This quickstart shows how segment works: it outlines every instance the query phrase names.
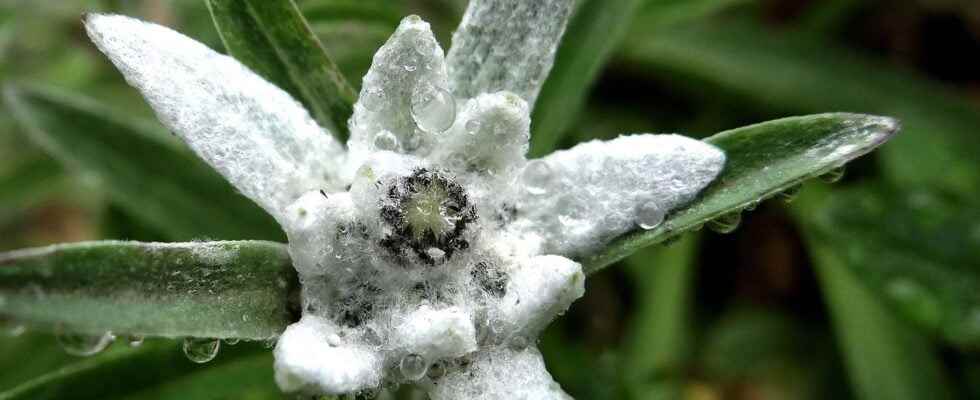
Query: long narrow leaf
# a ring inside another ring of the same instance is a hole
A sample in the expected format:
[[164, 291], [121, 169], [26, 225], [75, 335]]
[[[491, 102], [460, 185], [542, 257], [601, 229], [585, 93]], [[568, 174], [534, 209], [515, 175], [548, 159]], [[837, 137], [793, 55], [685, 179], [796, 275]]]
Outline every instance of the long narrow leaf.
[[274, 221], [252, 202], [239, 194], [214, 171], [175, 141], [167, 141], [163, 132], [155, 125], [125, 117], [91, 99], [49, 88], [7, 86], [4, 95], [7, 104], [32, 140], [64, 165], [69, 172], [83, 174], [100, 182], [112, 200], [133, 216], [152, 226], [173, 240], [191, 240], [205, 237], [223, 239], [278, 239], [282, 235]]
[[352, 105], [355, 98], [353, 90], [326, 52], [292, 0], [207, 0], [216, 27], [229, 53], [262, 76], [287, 91], [304, 104], [317, 122], [342, 139], [347, 137], [347, 122], [352, 112]]
[[726, 166], [718, 178], [691, 204], [673, 213], [659, 226], [648, 231], [638, 230], [626, 234], [615, 240], [602, 251], [583, 260], [586, 273], [592, 273], [621, 259], [646, 246], [657, 243], [726, 214], [739, 211], [811, 178], [827, 172], [874, 149], [890, 138], [898, 129], [897, 122], [888, 118], [851, 114], [823, 114], [777, 120], [720, 133], [704, 140], [721, 148], [727, 156]]
[[289, 293], [297, 283], [284, 245], [275, 243], [252, 241], [163, 244], [107, 241], [60, 245], [0, 253], [0, 314], [31, 325], [58, 325], [70, 331], [92, 334], [107, 332], [159, 337], [185, 337], [263, 339], [277, 336], [290, 321]]
[[558, 50], [553, 68], [541, 90], [534, 110], [532, 142], [530, 152], [532, 156], [542, 156], [553, 150], [561, 136], [576, 119], [568, 117], [581, 109], [593, 81], [611, 54], [628, 30], [632, 17], [643, 1], [637, 0], [606, 1], [602, 0], [587, 0], [579, 6], [568, 26]]

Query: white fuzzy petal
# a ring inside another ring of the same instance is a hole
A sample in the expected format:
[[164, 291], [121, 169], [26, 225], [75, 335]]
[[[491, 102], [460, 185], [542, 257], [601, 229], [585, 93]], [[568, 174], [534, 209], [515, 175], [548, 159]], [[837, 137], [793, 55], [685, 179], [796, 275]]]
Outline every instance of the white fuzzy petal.
[[534, 257], [523, 262], [520, 268], [515, 269], [512, 273], [505, 297], [500, 302], [496, 323], [507, 325], [495, 327], [498, 331], [509, 331], [516, 335], [522, 335], [526, 338], [533, 338], [557, 316], [565, 311], [572, 303], [583, 295], [585, 278], [580, 264], [563, 257], [549, 255]]
[[471, 98], [483, 93], [510, 91], [522, 97], [533, 107], [536, 98], [552, 66], [557, 48], [572, 10], [574, 0], [471, 0], [460, 24], [453, 36], [451, 48], [447, 57], [451, 88], [456, 96], [462, 98]]
[[427, 158], [441, 165], [453, 167], [457, 170], [474, 170], [485, 173], [504, 174], [524, 163], [530, 135], [530, 111], [526, 102], [508, 91], [489, 94], [482, 94], [466, 102], [461, 108], [458, 122]]
[[[349, 174], [358, 168], [362, 159], [377, 150], [389, 150], [410, 153], [425, 153], [432, 146], [435, 136], [442, 132], [422, 129], [412, 114], [413, 98], [419, 92], [429, 95], [432, 89], [437, 88], [447, 93], [448, 83], [443, 51], [434, 37], [429, 25], [416, 16], [409, 16], [404, 19], [389, 39], [375, 54], [371, 67], [363, 80], [362, 87], [351, 121], [351, 137], [348, 143], [352, 156]], [[455, 107], [451, 114], [445, 117], [455, 119]], [[383, 139], [393, 137], [394, 141]]]
[[301, 321], [290, 325], [279, 339], [275, 351], [275, 367], [277, 384], [285, 391], [296, 391], [302, 389], [314, 389], [325, 394], [341, 394], [379, 386], [381, 382], [382, 362], [378, 354], [367, 347], [356, 343], [344, 343], [339, 334], [339, 329], [329, 321], [313, 316], [304, 316]]
[[620, 137], [610, 141], [592, 141], [580, 144], [569, 150], [556, 152], [542, 159], [529, 163], [527, 167], [539, 171], [521, 174], [524, 193], [518, 203], [518, 220], [511, 228], [544, 239], [543, 252], [575, 256], [594, 249], [614, 237], [637, 227], [643, 214], [641, 207], [655, 207], [665, 214], [689, 202], [719, 174], [725, 163], [724, 153], [712, 145], [682, 136], [641, 134]]
[[407, 353], [420, 355], [427, 360], [434, 360], [461, 356], [477, 349], [475, 329], [469, 315], [462, 309], [458, 307], [452, 307], [441, 309], [435, 309], [427, 305], [423, 305], [413, 312], [405, 316], [404, 320], [394, 330], [393, 343], [394, 347]]
[[202, 44], [165, 27], [122, 16], [89, 14], [84, 21], [90, 37], [124, 75], [128, 82], [142, 93], [163, 124], [186, 141], [189, 146], [240, 190], [281, 221], [286, 206], [306, 191], [337, 185], [334, 181], [343, 157], [343, 148], [332, 136], [317, 125], [302, 106], [285, 92], [264, 80], [232, 58], [216, 53]]
[[510, 399], [533, 400], [572, 400], [552, 378], [547, 371], [540, 353], [533, 346], [521, 351], [500, 347], [478, 353], [469, 367], [464, 370], [456, 371], [439, 380], [429, 393], [431, 400], [489, 400]]

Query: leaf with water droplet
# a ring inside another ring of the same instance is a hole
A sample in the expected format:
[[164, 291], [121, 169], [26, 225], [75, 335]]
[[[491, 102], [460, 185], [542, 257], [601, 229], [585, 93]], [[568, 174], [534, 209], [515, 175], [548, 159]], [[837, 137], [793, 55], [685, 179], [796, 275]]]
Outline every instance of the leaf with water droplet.
[[783, 191], [811, 177], [825, 173], [878, 147], [896, 133], [899, 127], [897, 121], [889, 118], [854, 114], [834, 113], [781, 119], [719, 133], [704, 140], [724, 150], [727, 159], [725, 168], [715, 181], [690, 204], [671, 213], [660, 227], [649, 230], [638, 229], [627, 233], [612, 241], [604, 250], [580, 260], [588, 273], [592, 273], [625, 257], [639, 249], [659, 242], [727, 214], [740, 210]]
[[201, 364], [212, 361], [217, 355], [220, 349], [221, 342], [219, 339], [199, 338], [187, 338], [183, 340], [182, 349], [186, 357], [192, 362]]

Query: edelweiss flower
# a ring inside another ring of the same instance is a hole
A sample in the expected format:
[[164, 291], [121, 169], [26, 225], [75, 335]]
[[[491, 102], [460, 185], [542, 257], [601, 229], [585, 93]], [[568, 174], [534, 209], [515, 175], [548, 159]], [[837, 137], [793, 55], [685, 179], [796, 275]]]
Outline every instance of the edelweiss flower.
[[151, 104], [161, 121], [240, 190], [274, 216], [288, 235], [290, 252], [302, 285], [303, 318], [283, 332], [275, 349], [277, 382], [285, 390], [334, 394], [373, 390], [381, 386], [410, 382], [428, 389], [433, 399], [567, 398], [545, 369], [535, 343], [540, 331], [584, 292], [582, 267], [571, 258], [594, 250], [638, 224], [649, 229], [662, 221], [665, 213], [689, 201], [719, 173], [725, 161], [722, 152], [702, 142], [673, 135], [632, 135], [605, 142], [592, 141], [538, 160], [526, 161], [531, 106], [548, 71], [572, 4], [570, 0], [549, 0], [536, 2], [472, 1], [446, 57], [426, 23], [416, 16], [407, 17], [375, 56], [349, 123], [351, 135], [346, 147], [315, 123], [295, 99], [235, 61], [169, 29], [122, 16], [88, 15], [85, 24], [92, 39]]

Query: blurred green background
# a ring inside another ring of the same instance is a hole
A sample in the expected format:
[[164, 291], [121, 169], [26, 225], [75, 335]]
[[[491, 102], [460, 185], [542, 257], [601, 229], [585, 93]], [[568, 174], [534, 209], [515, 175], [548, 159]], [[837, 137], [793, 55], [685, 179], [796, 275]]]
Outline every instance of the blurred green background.
[[[850, 165], [840, 182], [808, 182], [800, 192], [765, 202], [743, 215], [740, 228], [726, 235], [705, 229], [666, 245], [648, 249], [588, 279], [586, 296], [548, 330], [540, 344], [555, 378], [577, 399], [820, 399], [827, 398], [894, 399], [980, 398], [980, 141], [980, 2], [973, 0], [583, 0], [565, 38], [603, 44], [608, 61], [589, 88], [582, 113], [572, 101], [563, 113], [534, 116], [535, 132], [544, 124], [565, 135], [534, 138], [533, 153], [540, 154], [585, 140], [635, 132], [679, 132], [696, 137], [778, 117], [831, 111], [864, 112], [898, 117], [906, 128], [891, 143]], [[218, 226], [178, 226], [133, 208], [134, 201], [84, 164], [59, 162], [41, 149], [8, 106], [0, 108], [0, 250], [92, 239], [174, 240], [283, 238], [261, 214], [243, 230]], [[203, 0], [0, 0], [0, 81], [44, 85], [91, 98], [121, 116], [148, 121], [148, 131], [169, 139], [138, 95], [86, 38], [79, 17], [86, 11], [122, 13], [170, 26], [217, 49], [223, 49]], [[116, 399], [184, 399], [281, 398], [272, 381], [271, 356], [261, 343], [227, 347], [213, 363], [200, 368], [183, 359], [176, 342], [148, 340], [142, 357], [118, 362], [111, 357], [127, 350], [125, 342], [94, 358], [80, 359], [65, 355], [48, 332], [23, 332], [8, 321], [0, 339], [0, 398], [13, 387], [65, 367], [84, 371], [78, 380], [111, 387]], [[353, 85], [358, 87], [373, 55], [404, 15], [418, 14], [431, 23], [444, 48], [466, 4], [461, 0], [301, 0], [299, 5], [330, 55]], [[114, 136], [85, 120], [60, 121], [80, 142], [111, 147]], [[555, 69], [564, 79], [544, 89], [558, 94], [592, 75], [563, 58], [561, 49]], [[157, 204], [143, 200], [144, 207], [167, 211], [166, 175], [130, 182], [130, 188], [162, 193]], [[590, 29], [590, 20], [615, 17], [613, 28]], [[600, 9], [619, 6], [623, 15], [609, 16]], [[88, 398], [84, 390], [62, 398]]]

